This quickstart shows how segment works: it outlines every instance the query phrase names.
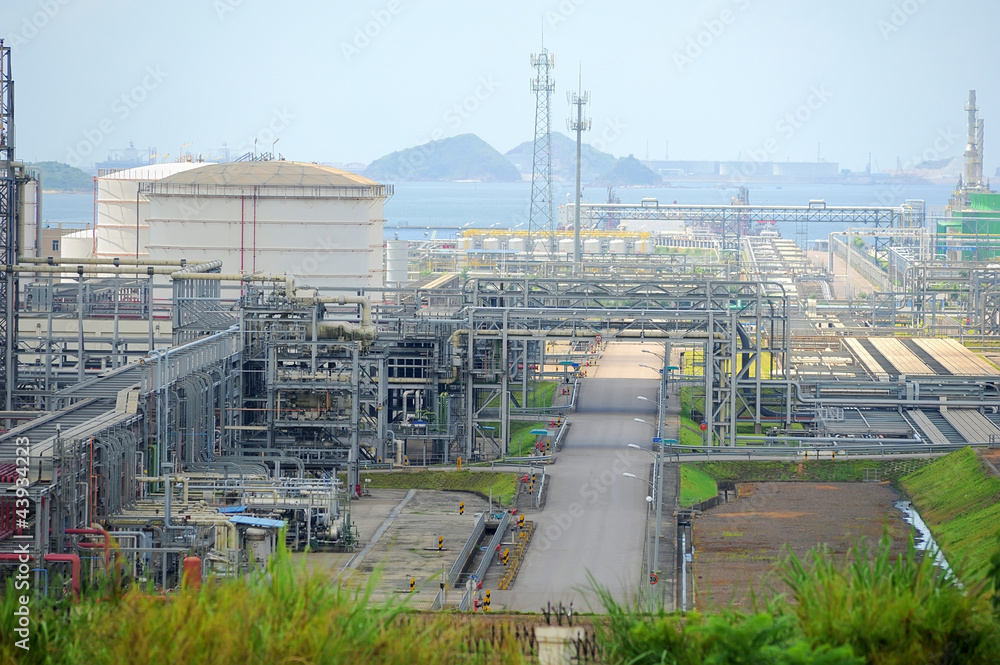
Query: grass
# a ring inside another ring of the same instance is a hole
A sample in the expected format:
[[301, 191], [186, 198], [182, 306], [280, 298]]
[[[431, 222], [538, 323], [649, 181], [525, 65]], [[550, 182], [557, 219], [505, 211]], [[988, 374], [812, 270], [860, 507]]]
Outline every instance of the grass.
[[859, 459], [842, 461], [820, 460], [801, 462], [762, 461], [724, 461], [689, 463], [718, 481], [751, 482], [802, 481], [817, 482], [861, 482], [865, 480], [865, 470], [877, 471], [879, 479], [897, 482], [905, 475], [930, 464], [930, 460], [922, 459], [902, 460]]
[[16, 597], [12, 584], [0, 602], [0, 665], [63, 663], [70, 665], [152, 664], [171, 663], [226, 665], [321, 663], [435, 664], [442, 662], [442, 653], [456, 656], [464, 663], [522, 663], [524, 658], [510, 647], [498, 653], [486, 646], [470, 646], [467, 630], [451, 622], [447, 614], [411, 619], [405, 601], [372, 602], [371, 594], [379, 582], [376, 574], [363, 589], [352, 592], [290, 565], [284, 551], [271, 561], [267, 571], [239, 579], [213, 581], [198, 591], [188, 589], [163, 597], [134, 589], [118, 596], [94, 594], [77, 604], [39, 599], [31, 603], [31, 649], [25, 652], [13, 645]]
[[688, 505], [693, 502], [697, 503], [718, 495], [718, 487], [715, 479], [703, 471], [689, 464], [682, 464], [680, 470], [680, 490], [679, 499], [682, 505]]
[[510, 504], [517, 487], [517, 475], [512, 473], [460, 470], [462, 471], [446, 471], [424, 470], [409, 472], [376, 472], [363, 474], [363, 479], [370, 479], [369, 487], [373, 489], [419, 489], [473, 491], [489, 496], [491, 492], [494, 499], [501, 498], [504, 506]]
[[903, 478], [902, 485], [950, 561], [965, 561], [969, 577], [976, 580], [983, 575], [992, 551], [992, 536], [1000, 521], [1000, 481], [985, 466], [972, 448], [964, 448], [937, 460], [922, 469]]
[[1000, 662], [1000, 618], [988, 595], [1000, 577], [1000, 551], [989, 584], [984, 582], [961, 588], [951, 584], [911, 540], [902, 554], [887, 537], [873, 545], [860, 540], [843, 557], [819, 546], [801, 559], [791, 552], [777, 570], [791, 592], [762, 606], [756, 603], [749, 614], [729, 610], [714, 614], [689, 613], [685, 615], [646, 611], [640, 598], [621, 604], [610, 592], [591, 584], [607, 613], [607, 621], [595, 624], [599, 642], [608, 663], [694, 665], [701, 662], [719, 665], [755, 663], [833, 665], [911, 665], [927, 663], [983, 664]]
[[534, 447], [537, 440], [537, 436], [530, 433], [532, 429], [544, 429], [548, 427], [548, 423], [540, 421], [533, 423], [515, 421], [510, 423], [510, 435], [509, 454], [512, 456], [524, 456], [536, 454]]

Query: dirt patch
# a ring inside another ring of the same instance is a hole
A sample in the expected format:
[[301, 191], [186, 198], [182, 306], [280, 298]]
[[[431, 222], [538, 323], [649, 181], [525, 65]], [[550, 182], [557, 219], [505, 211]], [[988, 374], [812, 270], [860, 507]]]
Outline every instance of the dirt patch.
[[[824, 544], [841, 559], [853, 543], [863, 537], [875, 541], [887, 530], [901, 552], [904, 548], [909, 528], [893, 505], [900, 497], [890, 486], [873, 483], [849, 483], [821, 484], [801, 482], [739, 484], [738, 499], [708, 511], [694, 521], [694, 578], [697, 606], [702, 609], [724, 607], [746, 610], [751, 608], [751, 595], [755, 593], [758, 604], [775, 594], [789, 591], [775, 573], [775, 566], [785, 559], [789, 550], [801, 557], [812, 548]], [[837, 496], [832, 498], [830, 490], [837, 490]]]

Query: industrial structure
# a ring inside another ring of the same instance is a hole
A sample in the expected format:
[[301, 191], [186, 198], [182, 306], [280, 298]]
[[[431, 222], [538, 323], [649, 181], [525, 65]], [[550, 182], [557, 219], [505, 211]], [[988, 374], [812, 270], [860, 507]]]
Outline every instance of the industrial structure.
[[[4, 255], [2, 339], [6, 431], [0, 434], [0, 555], [26, 543], [34, 559], [103, 550], [87, 571], [96, 578], [115, 567], [167, 590], [179, 584], [191, 554], [203, 575], [237, 576], [264, 563], [283, 533], [290, 547], [353, 549], [360, 538], [350, 516], [351, 499], [361, 495], [360, 470], [405, 464], [419, 450], [428, 463], [489, 461], [507, 456], [511, 422], [550, 422], [570, 409], [590, 356], [605, 341], [663, 343], [663, 386], [682, 384], [701, 396], [706, 445], [723, 447], [749, 442], [846, 450], [861, 442], [931, 451], [941, 443], [986, 443], [1000, 435], [1000, 372], [983, 358], [1000, 334], [1000, 285], [987, 264], [967, 263], [956, 269], [933, 252], [922, 201], [892, 207], [844, 208], [813, 201], [801, 207], [723, 206], [574, 206], [575, 229], [544, 239], [509, 231], [466, 231], [455, 241], [382, 246], [382, 204], [392, 188], [337, 169], [275, 159], [195, 166], [154, 178], [132, 173], [108, 180], [105, 220], [137, 218], [136, 234], [97, 231], [97, 251], [90, 256], [49, 258], [38, 244], [31, 175], [15, 162], [9, 49], [0, 54], [1, 243]], [[830, 273], [807, 260], [800, 247], [758, 227], [777, 218], [798, 224], [837, 221], [846, 231], [829, 249], [871, 276], [867, 298], [839, 299], [830, 290]], [[659, 218], [675, 233], [607, 229], [606, 216], [621, 220]], [[552, 382], [566, 390], [568, 407], [553, 407], [537, 399]], [[16, 486], [30, 499], [30, 514], [15, 513]], [[582, 132], [584, 95], [577, 95], [576, 129]], [[132, 240], [143, 241], [144, 214], [150, 244], [133, 252]], [[123, 181], [115, 203], [111, 180]]]

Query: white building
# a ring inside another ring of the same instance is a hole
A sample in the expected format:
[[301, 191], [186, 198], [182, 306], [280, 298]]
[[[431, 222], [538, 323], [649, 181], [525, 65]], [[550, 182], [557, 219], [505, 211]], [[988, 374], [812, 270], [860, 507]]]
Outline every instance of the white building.
[[248, 273], [293, 274], [304, 284], [321, 287], [380, 288], [384, 282], [383, 241], [383, 203], [392, 193], [392, 188], [346, 171], [310, 163], [276, 161], [218, 163], [168, 176], [148, 185], [149, 209], [149, 258], [154, 259], [187, 259], [189, 264], [222, 259], [224, 273]]

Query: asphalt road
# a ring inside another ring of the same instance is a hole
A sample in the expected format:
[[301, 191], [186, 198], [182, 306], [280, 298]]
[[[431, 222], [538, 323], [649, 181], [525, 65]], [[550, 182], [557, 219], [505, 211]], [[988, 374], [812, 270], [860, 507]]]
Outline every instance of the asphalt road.
[[[644, 577], [642, 560], [649, 489], [644, 481], [621, 476], [626, 471], [644, 479], [649, 478], [652, 456], [643, 451], [627, 448], [628, 443], [651, 445], [654, 429], [633, 419], [638, 417], [655, 424], [656, 402], [637, 400], [639, 394], [655, 400], [658, 384], [658, 373], [639, 367], [639, 363], [656, 364], [655, 357], [642, 353], [640, 344], [608, 344], [596, 371], [582, 383], [577, 412], [568, 417], [573, 426], [556, 463], [548, 471], [545, 510], [532, 516], [536, 521], [536, 532], [512, 590], [493, 595], [496, 600], [511, 609], [537, 611], [548, 603], [574, 604], [574, 609], [601, 609], [590, 580], [611, 592], [618, 601], [634, 598]], [[653, 351], [659, 347], [647, 345]]]

